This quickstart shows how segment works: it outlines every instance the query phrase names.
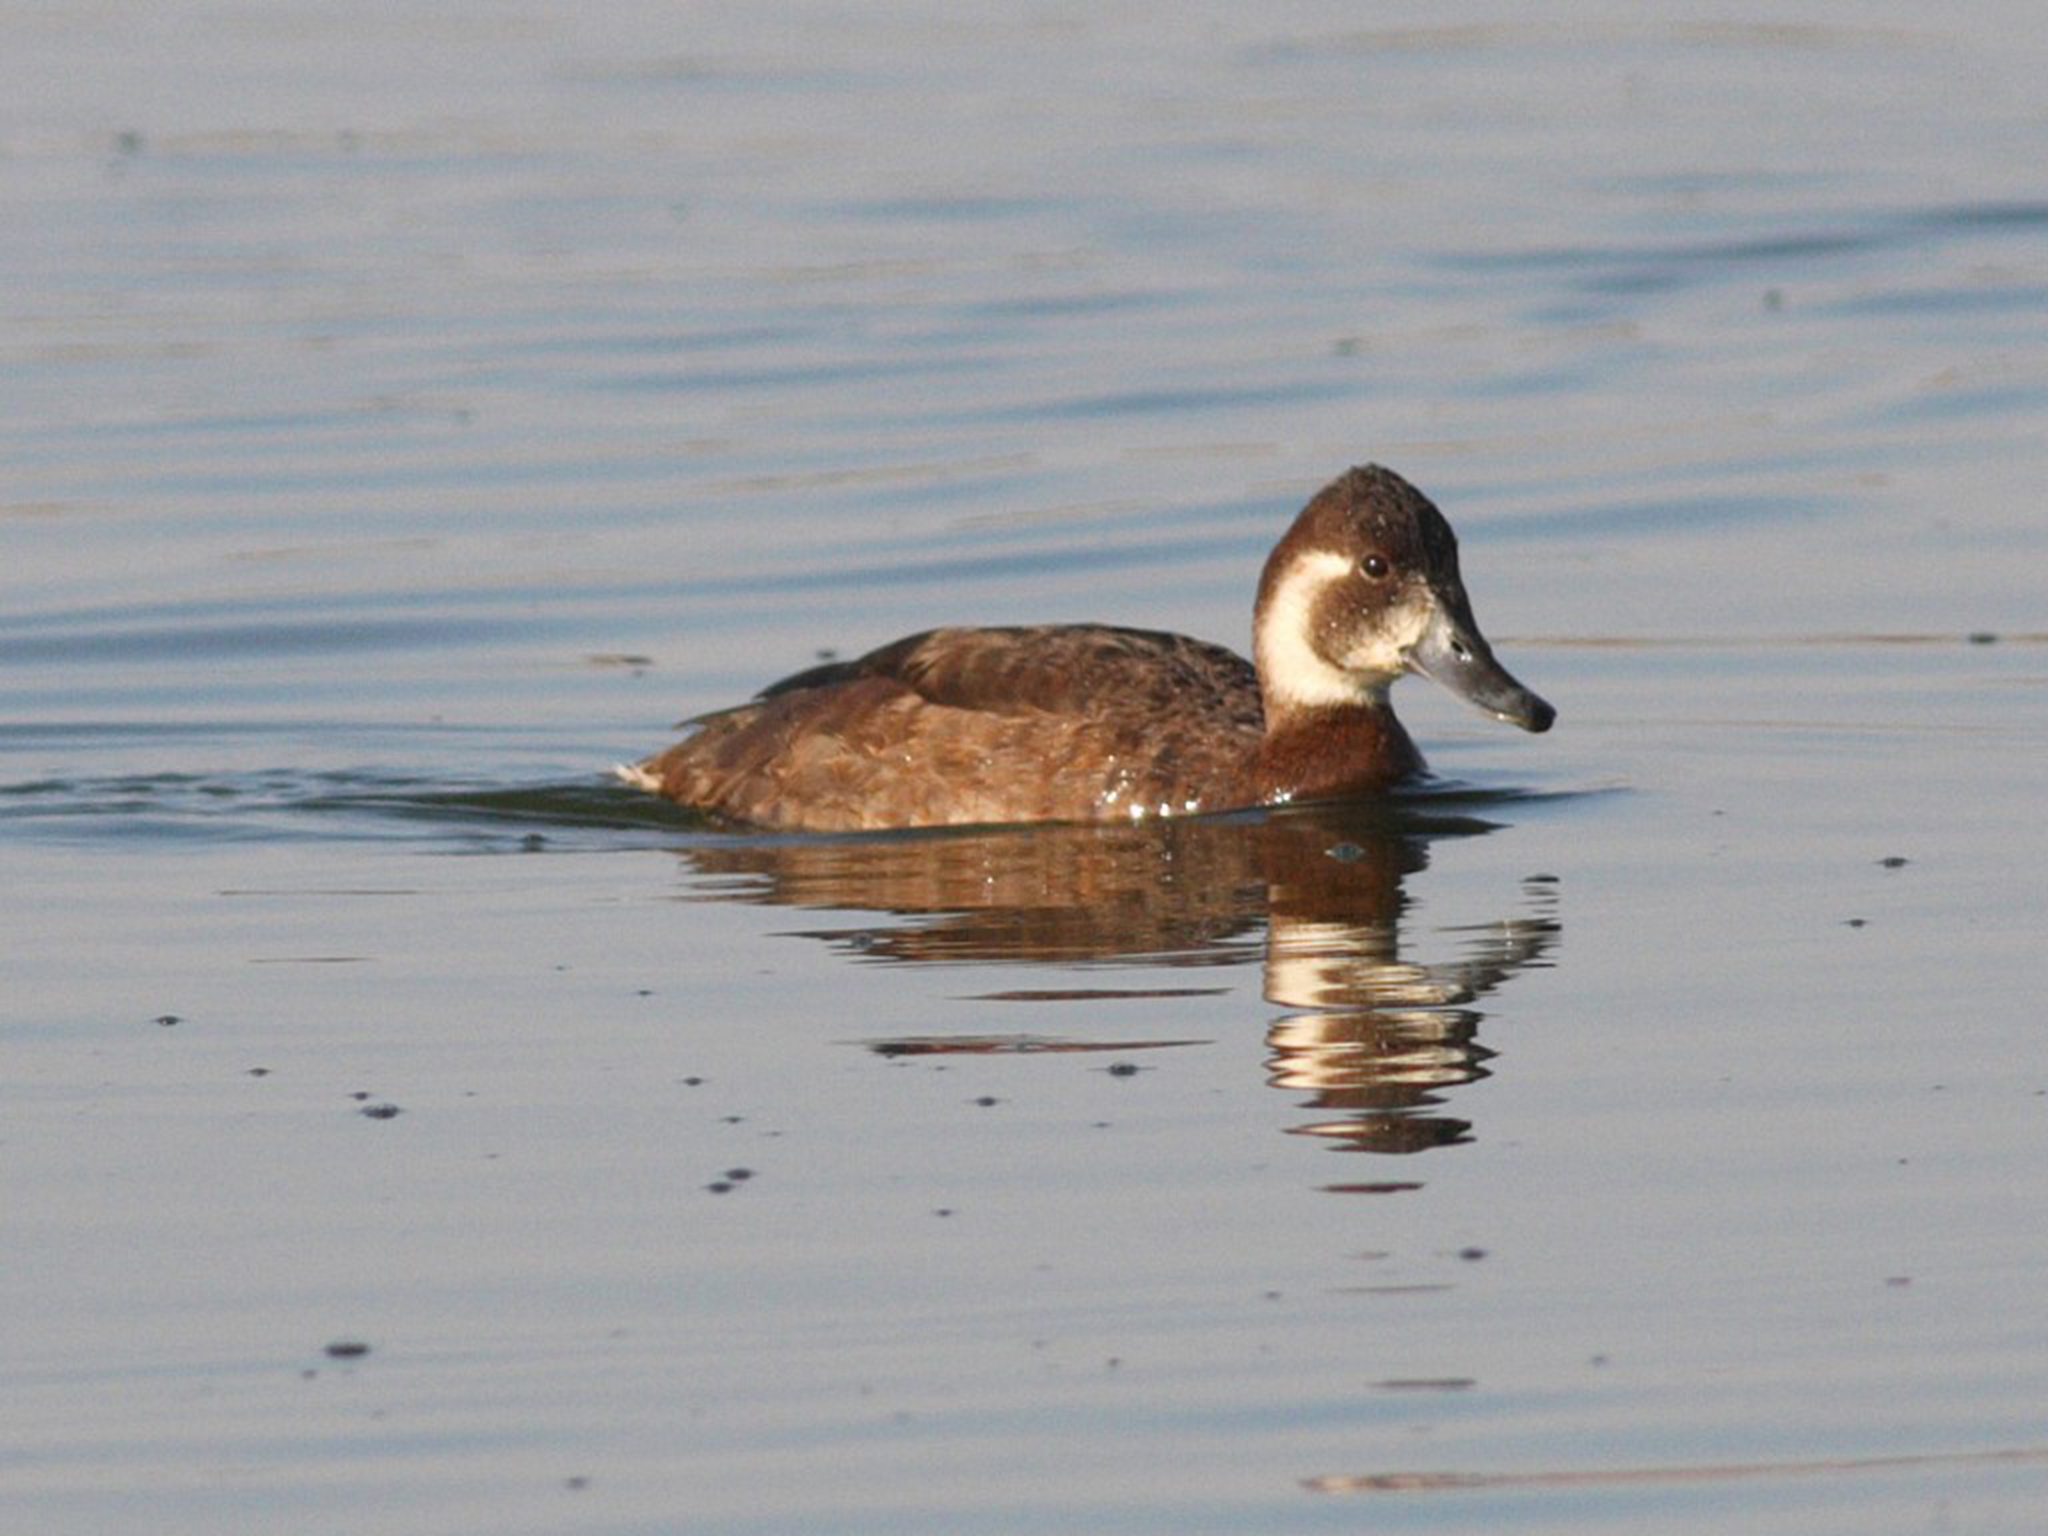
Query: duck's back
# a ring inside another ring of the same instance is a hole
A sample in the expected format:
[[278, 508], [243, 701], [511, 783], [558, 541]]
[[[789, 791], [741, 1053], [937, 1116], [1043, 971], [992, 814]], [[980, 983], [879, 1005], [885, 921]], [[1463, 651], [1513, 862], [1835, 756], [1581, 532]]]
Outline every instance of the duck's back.
[[1252, 665], [1223, 648], [1177, 635], [1108, 626], [1049, 626], [1030, 628], [933, 630], [854, 659], [813, 668], [776, 683], [750, 704], [701, 718], [688, 738], [631, 771], [636, 781], [682, 803], [757, 825], [824, 830], [1045, 820], [1095, 820], [1243, 805], [1264, 728], [1259, 692]]

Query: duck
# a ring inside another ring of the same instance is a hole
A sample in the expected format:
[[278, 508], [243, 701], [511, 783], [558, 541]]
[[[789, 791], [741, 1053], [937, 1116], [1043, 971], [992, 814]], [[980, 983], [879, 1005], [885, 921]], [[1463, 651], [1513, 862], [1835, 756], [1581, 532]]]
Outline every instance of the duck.
[[1456, 535], [1435, 503], [1394, 471], [1370, 463], [1348, 470], [1310, 497], [1266, 559], [1256, 591], [1251, 661], [1218, 644], [1163, 631], [1098, 624], [935, 628], [782, 678], [745, 703], [683, 720], [684, 739], [616, 773], [627, 782], [725, 824], [781, 831], [842, 832], [920, 827], [1141, 820], [1380, 795], [1427, 772], [1424, 757], [1389, 705], [1390, 686], [1408, 672], [1428, 677], [1491, 716], [1535, 734], [1551, 728], [1556, 710], [1506, 671], [1481, 633], [1460, 575]]

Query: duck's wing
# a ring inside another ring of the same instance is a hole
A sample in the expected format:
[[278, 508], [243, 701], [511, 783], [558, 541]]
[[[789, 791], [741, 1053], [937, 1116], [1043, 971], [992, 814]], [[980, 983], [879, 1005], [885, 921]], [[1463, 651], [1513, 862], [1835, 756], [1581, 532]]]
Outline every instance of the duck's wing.
[[1254, 669], [1227, 650], [1171, 634], [1094, 626], [1048, 626], [1039, 628], [938, 630], [912, 636], [859, 658], [815, 666], [772, 685], [752, 702], [697, 719], [689, 736], [625, 773], [632, 783], [740, 823], [820, 830], [1025, 821], [1121, 819], [1128, 814], [1222, 808], [1247, 802], [1249, 766], [1263, 737], [1262, 713]]
[[904, 660], [943, 631], [931, 630], [909, 636], [854, 659], [828, 661], [782, 678], [761, 689], [754, 697], [761, 700], [814, 688], [827, 687], [865, 677], [901, 677]]
[[759, 695], [762, 699], [867, 679], [892, 680], [934, 705], [1004, 715], [1026, 714], [1089, 715], [1110, 708], [1135, 715], [1149, 708], [1180, 713], [1219, 711], [1257, 723], [1259, 709], [1256, 676], [1249, 662], [1220, 646], [1165, 632], [1099, 625], [1056, 625], [1031, 627], [938, 629], [910, 636], [855, 659], [813, 667], [772, 684]]

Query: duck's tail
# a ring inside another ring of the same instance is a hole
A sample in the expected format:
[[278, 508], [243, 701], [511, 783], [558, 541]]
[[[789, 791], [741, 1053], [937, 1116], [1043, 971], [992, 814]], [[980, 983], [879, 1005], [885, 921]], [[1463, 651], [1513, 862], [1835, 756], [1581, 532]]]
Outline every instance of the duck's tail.
[[615, 764], [612, 771], [617, 778], [629, 785], [646, 791], [658, 793], [660, 789], [660, 779], [644, 764]]

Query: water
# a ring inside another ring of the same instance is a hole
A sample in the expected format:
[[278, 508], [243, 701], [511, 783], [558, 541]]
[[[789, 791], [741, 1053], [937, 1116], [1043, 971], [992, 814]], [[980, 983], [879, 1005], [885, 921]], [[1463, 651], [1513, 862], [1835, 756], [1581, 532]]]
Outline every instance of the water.
[[[1, 1512], [23, 1529], [561, 1531], [2031, 1531], [2048, 1490], [2040, 897], [2048, 273], [2040, 28], [2014, 3], [1917, 9], [1805, 3], [1766, 23], [1596, 3], [1516, 22], [1477, 8], [920, 8], [163, 8], [121, 21], [67, 6], [10, 19], [0, 95], [0, 848], [7, 958]], [[1510, 667], [1562, 710], [1548, 737], [1502, 731], [1417, 682], [1396, 697], [1445, 782], [1379, 808], [1174, 827], [806, 841], [714, 832], [605, 780], [678, 719], [809, 662], [937, 622], [1113, 618], [1243, 644], [1256, 564], [1309, 490], [1369, 457], [1430, 489], [1459, 527], [1477, 612]]]

